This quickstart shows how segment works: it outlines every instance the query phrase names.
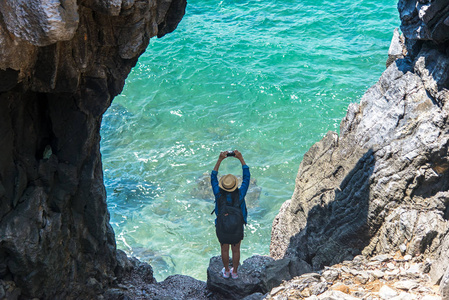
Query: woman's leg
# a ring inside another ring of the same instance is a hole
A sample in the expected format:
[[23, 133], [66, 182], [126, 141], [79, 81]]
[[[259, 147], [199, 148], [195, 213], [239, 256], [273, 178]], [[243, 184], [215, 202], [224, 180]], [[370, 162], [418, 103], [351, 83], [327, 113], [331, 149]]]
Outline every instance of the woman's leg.
[[230, 271], [229, 266], [229, 244], [221, 244], [221, 255], [224, 268], [225, 266], [225, 271], [228, 272]]
[[231, 246], [232, 252], [233, 268], [233, 272], [236, 274], [237, 274], [237, 270], [239, 266], [240, 254], [240, 248], [241, 240], [240, 242], [236, 244], [232, 244]]

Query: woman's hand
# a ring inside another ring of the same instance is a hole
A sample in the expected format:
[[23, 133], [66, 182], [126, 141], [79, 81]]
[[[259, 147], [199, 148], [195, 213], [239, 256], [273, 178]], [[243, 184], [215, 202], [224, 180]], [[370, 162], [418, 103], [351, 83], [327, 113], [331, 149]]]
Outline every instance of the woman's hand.
[[220, 152], [220, 154], [216, 164], [213, 170], [218, 172], [218, 170], [222, 160], [224, 160], [227, 156], [227, 151], [222, 151], [224, 152]]
[[223, 160], [223, 159], [227, 158], [227, 151], [222, 151], [224, 152], [220, 152], [219, 159], [219, 160]]
[[235, 156], [236, 158], [240, 160], [241, 164], [244, 165], [246, 164], [240, 151], [236, 150], [234, 150]]
[[241, 159], [243, 159], [243, 157], [240, 151], [236, 150], [234, 150], [235, 156], [236, 158], [240, 160]]

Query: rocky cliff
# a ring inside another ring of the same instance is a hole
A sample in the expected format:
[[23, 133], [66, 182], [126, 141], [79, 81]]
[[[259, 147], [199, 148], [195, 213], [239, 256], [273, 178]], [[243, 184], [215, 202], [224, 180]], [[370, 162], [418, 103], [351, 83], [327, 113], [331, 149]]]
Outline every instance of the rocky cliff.
[[428, 1], [400, 0], [398, 4], [404, 41], [401, 48], [406, 56], [397, 55], [377, 83], [367, 91], [359, 103], [351, 104], [340, 126], [340, 134], [331, 131], [305, 154], [297, 175], [295, 191], [291, 199], [284, 203], [273, 224], [270, 252], [273, 258], [294, 257], [308, 262], [315, 270], [350, 259], [359, 254], [366, 256], [401, 253], [414, 256], [423, 255], [431, 260], [430, 274], [434, 282], [440, 281], [449, 264], [449, 124], [448, 120], [449, 104], [449, 0]]
[[103, 183], [101, 157], [99, 150], [100, 137], [99, 132], [102, 116], [114, 97], [122, 90], [125, 78], [154, 35], [160, 37], [174, 30], [184, 14], [186, 0], [64, 0], [58, 1], [48, 0], [30, 1], [0, 0], [0, 299], [9, 293], [9, 297], [56, 299], [91, 299], [114, 280], [117, 263], [114, 233], [110, 226]]

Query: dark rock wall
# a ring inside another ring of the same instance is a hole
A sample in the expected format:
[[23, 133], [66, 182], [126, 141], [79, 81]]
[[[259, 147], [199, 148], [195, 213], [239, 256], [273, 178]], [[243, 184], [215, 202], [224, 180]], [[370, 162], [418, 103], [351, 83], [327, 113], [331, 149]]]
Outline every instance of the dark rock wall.
[[407, 55], [390, 64], [377, 83], [367, 91], [359, 103], [351, 103], [340, 127], [340, 135], [330, 132], [306, 153], [298, 171], [295, 190], [291, 199], [284, 203], [273, 224], [270, 252], [275, 259], [290, 256], [305, 260], [317, 270], [329, 265], [351, 258], [360, 253], [367, 255], [401, 252], [413, 255], [424, 254], [434, 261], [430, 271], [434, 280], [439, 281], [449, 263], [449, 222], [449, 122], [449, 0], [425, 1], [401, 1], [398, 5], [405, 41]]
[[146, 48], [151, 37], [161, 36], [174, 30], [184, 14], [186, 0], [167, 0], [153, 1], [131, 0], [31, 1], [0, 0], [0, 241], [0, 281], [13, 281], [20, 289], [23, 297], [37, 297], [47, 299], [91, 299], [99, 292], [98, 288], [85, 288], [88, 284], [106, 287], [115, 276], [116, 254], [114, 233], [109, 223], [99, 147], [100, 137], [99, 133], [102, 115], [109, 106], [114, 96], [121, 92], [126, 77]]

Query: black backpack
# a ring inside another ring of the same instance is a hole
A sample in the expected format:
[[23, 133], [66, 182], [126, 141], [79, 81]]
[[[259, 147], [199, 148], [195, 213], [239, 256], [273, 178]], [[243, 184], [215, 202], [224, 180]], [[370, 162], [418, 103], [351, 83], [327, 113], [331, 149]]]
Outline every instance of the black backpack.
[[[244, 220], [242, 212], [240, 208], [240, 193], [238, 188], [234, 192], [230, 193], [220, 189], [220, 195], [217, 201], [218, 211], [216, 223], [216, 233], [220, 243], [223, 244], [236, 244], [243, 239], [243, 228]], [[232, 203], [228, 203], [227, 198], [227, 194], [231, 194]]]

